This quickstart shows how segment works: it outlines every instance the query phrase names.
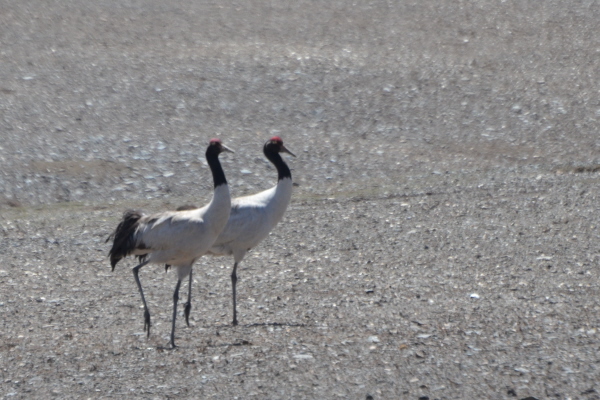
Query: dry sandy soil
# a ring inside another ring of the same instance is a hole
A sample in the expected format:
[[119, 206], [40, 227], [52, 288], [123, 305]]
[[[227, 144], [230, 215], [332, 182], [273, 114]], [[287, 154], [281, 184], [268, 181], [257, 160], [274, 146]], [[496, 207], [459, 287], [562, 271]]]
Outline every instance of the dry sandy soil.
[[[600, 399], [599, 187], [600, 179], [600, 5], [594, 1], [363, 1], [359, 2], [315, 0], [246, 2], [105, 0], [0, 0], [0, 392], [3, 399], [65, 398], [374, 399]], [[211, 197], [211, 177], [202, 155], [209, 138], [217, 136], [238, 152], [221, 157], [234, 196], [248, 194], [273, 186], [277, 174], [260, 152], [264, 141], [277, 133], [299, 157], [289, 160], [297, 186], [285, 219], [244, 261], [238, 288], [239, 326], [231, 327], [230, 258], [203, 258], [195, 266], [191, 328], [179, 316], [176, 350], [167, 350], [174, 274], [157, 265], [140, 273], [155, 324], [149, 340], [143, 334], [143, 312], [128, 258], [111, 273], [105, 240], [126, 208], [160, 211], [186, 203], [205, 204]]]

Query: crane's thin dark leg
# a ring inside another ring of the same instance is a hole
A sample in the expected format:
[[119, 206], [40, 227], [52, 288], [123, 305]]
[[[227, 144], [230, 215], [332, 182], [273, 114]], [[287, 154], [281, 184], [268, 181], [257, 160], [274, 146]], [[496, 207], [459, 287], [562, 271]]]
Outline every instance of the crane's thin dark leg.
[[234, 265], [233, 270], [231, 275], [232, 287], [233, 310], [233, 320], [232, 324], [235, 325], [233, 326], [238, 325], [237, 317], [236, 302], [236, 292], [237, 276], [236, 272], [237, 268], [237, 262], [234, 262]]
[[149, 262], [146, 261], [133, 268], [133, 272], [140, 294], [143, 302], [144, 310], [144, 320], [145, 318], [144, 327], [144, 331], [147, 332], [147, 337], [149, 337], [151, 324], [150, 315], [145, 298], [141, 284], [139, 278], [139, 269], [144, 266]]
[[176, 346], [174, 341], [175, 337], [174, 336], [177, 311], [177, 306], [179, 298], [179, 292], [181, 281], [182, 280], [178, 279], [173, 296], [173, 308], [172, 325], [171, 340], [171, 344], [172, 348], [175, 348]]
[[189, 277], [188, 293], [188, 297], [187, 301], [185, 305], [185, 310], [184, 308], [186, 323], [189, 328], [189, 316], [191, 309], [191, 304], [192, 284], [192, 270], [190, 270]]

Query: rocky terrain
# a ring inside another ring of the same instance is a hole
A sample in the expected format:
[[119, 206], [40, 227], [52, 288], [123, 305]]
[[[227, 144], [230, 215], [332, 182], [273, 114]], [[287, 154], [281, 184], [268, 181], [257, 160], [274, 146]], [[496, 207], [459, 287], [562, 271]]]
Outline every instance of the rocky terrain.
[[[8, 399], [63, 398], [376, 399], [600, 399], [599, 217], [600, 119], [600, 5], [594, 2], [402, 1], [357, 2], [310, 0], [276, 2], [40, 1], [1, 2], [0, 23], [0, 397]], [[145, 338], [141, 303], [128, 258], [111, 273], [105, 240], [127, 208], [156, 211], [209, 202], [213, 186], [203, 153], [209, 138], [218, 137], [237, 152], [221, 158], [235, 197], [272, 187], [277, 173], [260, 152], [263, 142], [277, 134], [298, 157], [286, 157], [297, 185], [286, 216], [270, 237], [247, 256], [238, 275], [238, 327], [231, 326], [230, 258], [203, 257], [195, 266], [191, 328], [179, 317], [176, 350], [167, 350], [175, 275], [160, 266], [145, 267], [140, 275], [153, 317], [152, 336]]]

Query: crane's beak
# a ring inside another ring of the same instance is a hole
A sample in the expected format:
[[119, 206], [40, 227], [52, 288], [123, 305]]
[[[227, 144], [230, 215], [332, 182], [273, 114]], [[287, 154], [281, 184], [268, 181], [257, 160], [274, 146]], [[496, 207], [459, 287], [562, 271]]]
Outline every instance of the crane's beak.
[[290, 151], [283, 145], [281, 145], [281, 152], [284, 152], [289, 154], [293, 156], [294, 157], [296, 157], [295, 154], [294, 154]]
[[221, 143], [221, 147], [223, 151], [234, 153], [236, 152], [230, 148], [229, 148]]

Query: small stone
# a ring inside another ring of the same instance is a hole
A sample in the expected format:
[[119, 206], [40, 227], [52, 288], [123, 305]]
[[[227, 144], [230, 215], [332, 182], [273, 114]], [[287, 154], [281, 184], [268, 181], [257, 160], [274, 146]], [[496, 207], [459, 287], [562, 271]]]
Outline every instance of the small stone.
[[296, 354], [298, 355], [294, 355], [293, 358], [298, 359], [313, 359], [313, 356], [309, 354]]

